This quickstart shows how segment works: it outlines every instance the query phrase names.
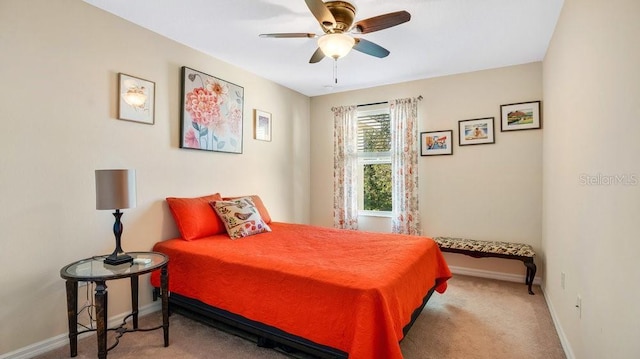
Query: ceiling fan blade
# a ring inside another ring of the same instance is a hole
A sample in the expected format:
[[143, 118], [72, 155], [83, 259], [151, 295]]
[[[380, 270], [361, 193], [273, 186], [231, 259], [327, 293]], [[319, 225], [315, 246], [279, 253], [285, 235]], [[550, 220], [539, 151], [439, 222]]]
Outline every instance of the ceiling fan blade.
[[353, 30], [356, 33], [363, 33], [361, 34], [369, 33], [392, 27], [409, 21], [411, 19], [411, 15], [406, 11], [397, 11], [362, 20], [358, 22], [354, 25]]
[[374, 56], [379, 58], [383, 58], [389, 55], [390, 53], [388, 50], [374, 43], [364, 39], [356, 38], [356, 42], [353, 49], [369, 55]]
[[319, 62], [326, 57], [325, 56], [325, 55], [319, 47], [317, 49], [312, 56], [309, 61], [309, 63], [315, 63]]
[[332, 28], [336, 25], [336, 21], [333, 15], [326, 6], [322, 0], [305, 0], [308, 7], [317, 20], [322, 26], [324, 28]]
[[268, 34], [260, 34], [259, 37], [264, 38], [314, 38], [318, 35], [311, 33], [270, 33]]

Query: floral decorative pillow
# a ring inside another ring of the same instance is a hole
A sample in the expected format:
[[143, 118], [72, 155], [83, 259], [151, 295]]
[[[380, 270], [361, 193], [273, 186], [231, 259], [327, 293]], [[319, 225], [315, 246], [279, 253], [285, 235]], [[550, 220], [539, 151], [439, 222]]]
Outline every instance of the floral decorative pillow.
[[217, 201], [209, 202], [224, 224], [228, 234], [232, 240], [261, 233], [271, 231], [270, 227], [265, 223], [252, 200], [248, 196], [240, 199], [225, 201]]
[[263, 220], [268, 225], [272, 220], [269, 213], [266, 208], [261, 198], [257, 195], [244, 195], [246, 196], [223, 197], [222, 199], [223, 201], [236, 200], [244, 198], [249, 198], [254, 204]]

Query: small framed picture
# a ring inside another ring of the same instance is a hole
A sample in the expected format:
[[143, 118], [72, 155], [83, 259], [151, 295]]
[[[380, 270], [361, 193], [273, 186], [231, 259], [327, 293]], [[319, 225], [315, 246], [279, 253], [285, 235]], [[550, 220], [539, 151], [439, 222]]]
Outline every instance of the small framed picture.
[[490, 144], [495, 143], [494, 132], [494, 117], [489, 117], [485, 118], [473, 119], [459, 121], [459, 145], [462, 146], [467, 145]]
[[121, 73], [117, 74], [119, 79], [118, 94], [118, 119], [143, 123], [154, 125], [155, 89], [155, 83], [147, 80]]
[[453, 135], [453, 130], [445, 130], [443, 131], [435, 131], [421, 132], [420, 136], [421, 156], [448, 155], [452, 155], [453, 153], [452, 139]]
[[270, 113], [256, 109], [254, 111], [254, 137], [256, 140], [267, 141], [271, 141], [271, 125], [272, 117]]
[[501, 105], [501, 132], [518, 130], [541, 129], [541, 122], [540, 101], [533, 101], [531, 102], [515, 103], [513, 104]]

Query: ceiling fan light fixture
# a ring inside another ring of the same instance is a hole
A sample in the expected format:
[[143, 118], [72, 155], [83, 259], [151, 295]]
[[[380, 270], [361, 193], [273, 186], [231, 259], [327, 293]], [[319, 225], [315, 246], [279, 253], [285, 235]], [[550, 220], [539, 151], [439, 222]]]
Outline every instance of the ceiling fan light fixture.
[[322, 36], [318, 39], [318, 45], [324, 54], [329, 57], [336, 59], [340, 58], [348, 54], [353, 47], [355, 43], [355, 39], [352, 37], [342, 33], [333, 33], [331, 34], [326, 34]]

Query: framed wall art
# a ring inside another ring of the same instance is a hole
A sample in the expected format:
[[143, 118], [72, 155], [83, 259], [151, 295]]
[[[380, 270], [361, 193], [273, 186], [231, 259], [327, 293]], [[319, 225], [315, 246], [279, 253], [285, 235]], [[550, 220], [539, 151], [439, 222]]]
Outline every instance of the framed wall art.
[[453, 153], [452, 139], [453, 135], [453, 130], [445, 130], [443, 131], [435, 131], [421, 132], [420, 136], [421, 156], [446, 155], [452, 155]]
[[243, 87], [237, 85], [199, 71], [183, 66], [182, 70], [180, 147], [183, 148], [232, 153], [242, 153], [244, 91]]
[[501, 105], [501, 131], [527, 130], [532, 129], [541, 129], [541, 122], [540, 101], [533, 101], [531, 102], [515, 103], [513, 104]]
[[118, 73], [118, 119], [143, 123], [154, 125], [155, 100], [155, 83], [147, 80], [122, 73]]
[[254, 112], [254, 138], [257, 140], [267, 141], [271, 141], [271, 133], [272, 117], [270, 113], [263, 111], [255, 109]]
[[494, 117], [489, 117], [485, 118], [473, 119], [459, 121], [459, 146], [469, 145], [488, 144], [495, 143], [494, 132]]

